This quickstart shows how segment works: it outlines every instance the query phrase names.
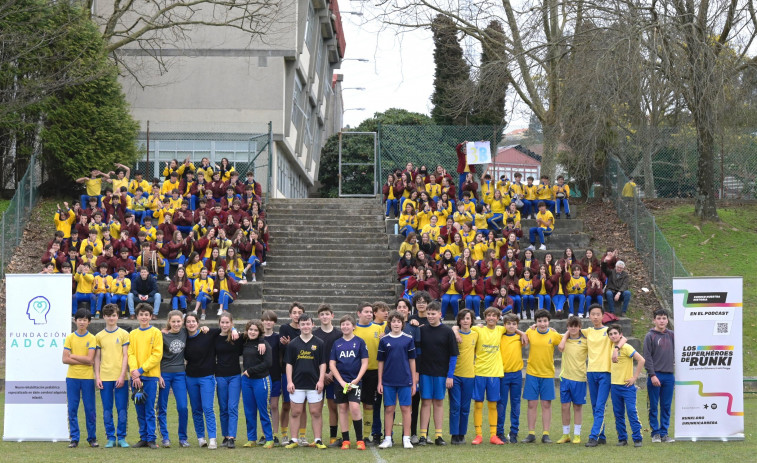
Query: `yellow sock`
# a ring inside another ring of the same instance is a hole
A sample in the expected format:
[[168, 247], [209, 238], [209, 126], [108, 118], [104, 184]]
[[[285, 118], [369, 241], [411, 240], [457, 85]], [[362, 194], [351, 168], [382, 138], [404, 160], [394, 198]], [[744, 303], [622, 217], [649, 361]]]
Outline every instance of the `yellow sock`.
[[299, 431], [299, 437], [302, 439], [304, 439], [306, 435], [306, 428], [300, 428]]
[[281, 427], [280, 430], [282, 436], [288, 436], [288, 427]]
[[474, 425], [476, 436], [482, 435], [483, 409], [483, 402], [474, 402]]
[[543, 435], [549, 435], [549, 431], [543, 431]]
[[529, 435], [535, 435], [535, 431], [529, 431]]
[[420, 437], [426, 438], [428, 433], [427, 429], [421, 429], [420, 432]]
[[435, 438], [442, 437], [443, 432], [442, 429], [435, 429]]
[[488, 416], [490, 431], [490, 436], [496, 436], [497, 422], [497, 416], [498, 418], [497, 409], [497, 402], [488, 401]]

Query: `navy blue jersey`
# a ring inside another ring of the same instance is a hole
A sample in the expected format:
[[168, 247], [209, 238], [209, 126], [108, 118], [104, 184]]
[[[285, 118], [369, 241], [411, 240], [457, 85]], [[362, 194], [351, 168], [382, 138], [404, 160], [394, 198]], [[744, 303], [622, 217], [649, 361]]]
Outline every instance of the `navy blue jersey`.
[[280, 337], [279, 333], [274, 332], [269, 336], [263, 337], [270, 347], [272, 356], [272, 364], [269, 370], [270, 371], [270, 375], [273, 381], [279, 381], [283, 373], [282, 364], [282, 356], [283, 350], [280, 345]]
[[383, 369], [382, 383], [386, 386], [397, 387], [412, 386], [412, 380], [409, 359], [415, 359], [416, 355], [415, 346], [415, 342], [411, 336], [404, 332], [397, 336], [389, 334], [382, 337], [379, 343], [378, 352], [378, 362], [384, 362]]
[[362, 359], [366, 359], [370, 357], [365, 343], [359, 336], [355, 336], [351, 339], [346, 341], [343, 337], [334, 341], [330, 356], [330, 360], [336, 361], [336, 367], [340, 375], [345, 382], [350, 382], [356, 378], [362, 366]]
[[[401, 331], [409, 335], [413, 338], [415, 344], [416, 350], [416, 357], [421, 354], [419, 349], [421, 340], [420, 335], [420, 326], [414, 326], [407, 321]], [[388, 323], [385, 330], [386, 335], [392, 331]]]

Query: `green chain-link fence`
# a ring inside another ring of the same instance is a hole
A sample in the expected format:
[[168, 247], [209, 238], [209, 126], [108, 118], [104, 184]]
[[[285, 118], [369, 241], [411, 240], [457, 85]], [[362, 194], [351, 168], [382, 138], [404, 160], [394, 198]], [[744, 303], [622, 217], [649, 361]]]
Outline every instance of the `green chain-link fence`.
[[613, 156], [608, 159], [605, 179], [606, 183], [605, 187], [608, 195], [614, 202], [619, 216], [629, 227], [629, 233], [639, 254], [644, 262], [659, 298], [668, 310], [672, 309], [672, 283], [674, 277], [683, 277], [691, 275], [676, 257], [674, 248], [668, 243], [662, 232], [656, 225], [654, 215], [649, 212], [640, 198], [638, 186], [631, 183], [623, 170], [619, 159]]
[[132, 168], [132, 175], [137, 172], [142, 173], [144, 178], [149, 181], [163, 177], [163, 171], [172, 160], [176, 159], [181, 164], [186, 158], [196, 167], [200, 166], [203, 158], [209, 158], [211, 165], [220, 164], [225, 157], [239, 174], [241, 180], [245, 180], [246, 174], [250, 169], [254, 172], [256, 181], [261, 184], [264, 196], [267, 196], [270, 172], [270, 157], [272, 146], [272, 128], [270, 122], [266, 126], [256, 125], [251, 127], [243, 125], [219, 127], [225, 131], [212, 131], [212, 126], [205, 131], [176, 130], [176, 125], [166, 125], [153, 122], [147, 126], [148, 130], [139, 134], [138, 143], [145, 156]]
[[41, 183], [41, 171], [35, 155], [30, 158], [28, 167], [24, 175], [17, 185], [15, 193], [0, 222], [0, 276], [4, 277], [7, 267], [16, 248], [20, 243], [23, 237], [23, 232], [31, 212], [39, 198], [38, 188]]
[[408, 162], [412, 162], [416, 168], [425, 165], [430, 173], [440, 164], [457, 181], [456, 166], [457, 168], [456, 146], [462, 141], [490, 141], [492, 148], [492, 156], [496, 156], [496, 148], [502, 138], [502, 127], [494, 126], [450, 126], [428, 125], [403, 126], [397, 125], [379, 125], [379, 168], [381, 182], [385, 181], [388, 174], [399, 168], [403, 170]]
[[[634, 178], [640, 187], [639, 193], [644, 197], [679, 198], [693, 197], [696, 193], [698, 160], [696, 134], [693, 128], [684, 126], [669, 128], [637, 131], [624, 137], [612, 151], [618, 158], [624, 171]], [[715, 154], [714, 171], [715, 187], [719, 198], [728, 199], [755, 199], [757, 195], [757, 129], [739, 128], [737, 129], [724, 129], [715, 139]], [[651, 173], [651, 184], [648, 178]]]

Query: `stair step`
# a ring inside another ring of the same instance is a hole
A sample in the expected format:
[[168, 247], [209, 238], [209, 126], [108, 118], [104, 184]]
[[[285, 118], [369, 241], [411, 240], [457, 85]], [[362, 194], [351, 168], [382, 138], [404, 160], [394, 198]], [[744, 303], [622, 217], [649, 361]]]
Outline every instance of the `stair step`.
[[266, 277], [266, 283], [288, 283], [296, 285], [302, 283], [333, 283], [332, 278], [342, 281], [359, 282], [368, 285], [375, 283], [388, 283], [396, 281], [396, 276], [392, 270], [388, 270], [382, 275], [359, 275], [353, 274], [341, 276], [330, 275], [327, 277], [320, 275], [300, 275], [292, 276], [294, 274], [281, 271]]
[[342, 289], [351, 290], [382, 289], [388, 290], [401, 283], [391, 282], [378, 282], [373, 285], [367, 285], [364, 283], [348, 280], [337, 282], [311, 282], [289, 281], [285, 282], [277, 281], [270, 281], [266, 282], [263, 292], [268, 292], [274, 290], [282, 290], [297, 289], [308, 290], [312, 289], [335, 290]]
[[279, 245], [322, 244], [328, 244], [332, 245], [345, 244], [384, 244], [386, 247], [386, 236], [381, 231], [375, 232], [359, 232], [353, 233], [349, 232], [332, 235], [320, 236], [301, 232], [291, 232], [277, 233], [272, 236], [271, 243], [278, 243]]
[[[282, 276], [296, 277], [301, 276], [312, 276], [324, 279], [331, 277], [350, 279], [356, 275], [356, 270], [351, 268], [324, 268], [318, 269], [318, 274], [308, 273], [303, 274], [302, 269], [296, 267], [294, 268], [285, 268], [270, 270], [268, 276], [271, 278]], [[385, 269], [366, 269], [360, 271], [360, 275], [368, 277], [386, 276], [393, 272], [391, 268]]]
[[319, 257], [306, 254], [295, 257], [293, 256], [283, 256], [277, 255], [273, 256], [268, 259], [267, 267], [276, 263], [307, 263], [312, 262], [321, 263], [325, 265], [333, 264], [352, 265], [362, 265], [374, 263], [382, 263], [386, 265], [391, 265], [390, 259], [381, 253], [374, 255], [343, 255], [339, 257]]
[[336, 269], [342, 269], [354, 275], [366, 271], [374, 271], [379, 272], [387, 270], [389, 264], [383, 263], [378, 263], [350, 266], [351, 270], [337, 264], [333, 264], [329, 266], [325, 266], [321, 263], [314, 262], [306, 263], [281, 263], [272, 261], [268, 264], [267, 271], [269, 276], [283, 270], [299, 270], [299, 274], [317, 274], [326, 275], [321, 270]]
[[311, 223], [316, 224], [320, 222], [324, 222], [331, 223], [348, 217], [352, 220], [362, 220], [380, 222], [384, 222], [384, 217], [380, 214], [357, 213], [341, 212], [342, 211], [332, 212], [319, 210], [301, 211], [295, 211], [288, 210], [284, 211], [277, 211], [271, 212], [268, 221], [269, 225], [274, 224], [278, 225], [286, 222], [290, 220], [296, 220], [302, 223]]
[[375, 289], [357, 289], [335, 288], [310, 288], [306, 290], [294, 287], [287, 289], [280, 288], [264, 291], [263, 296], [267, 301], [272, 300], [271, 297], [281, 296], [294, 297], [316, 296], [328, 298], [335, 296], [344, 296], [369, 298], [373, 298], [389, 294], [395, 296], [395, 288], [386, 285]]
[[[275, 295], [271, 296], [266, 296], [266, 305], [277, 302], [288, 302], [290, 303], [296, 300], [305, 304], [319, 304], [324, 303], [340, 305], [352, 305], [353, 310], [356, 310], [359, 303], [367, 298], [373, 300], [381, 297], [380, 295], [376, 296], [364, 297], [348, 295], [344, 296], [336, 296], [304, 295], [305, 294], [295, 297], [285, 295], [279, 296]], [[393, 303], [393, 294], [385, 294], [384, 298], [389, 303]]]
[[[389, 250], [386, 247], [382, 248], [372, 248], [368, 249], [364, 248], [350, 249], [348, 253], [345, 253], [346, 249], [341, 247], [335, 248], [330, 248], [326, 245], [321, 247], [311, 247], [306, 250], [301, 247], [281, 248], [274, 248], [274, 251], [268, 254], [268, 260], [272, 261], [279, 257], [299, 257], [305, 252], [312, 257], [338, 257], [350, 254], [357, 254], [365, 256], [385, 256]], [[391, 253], [396, 254], [396, 249]], [[357, 251], [363, 251], [361, 254]]]

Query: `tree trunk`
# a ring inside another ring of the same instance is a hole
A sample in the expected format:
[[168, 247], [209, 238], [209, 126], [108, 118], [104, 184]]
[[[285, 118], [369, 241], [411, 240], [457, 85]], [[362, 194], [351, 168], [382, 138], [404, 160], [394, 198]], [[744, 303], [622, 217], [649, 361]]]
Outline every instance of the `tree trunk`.
[[695, 213], [700, 219], [705, 220], [719, 221], [720, 220], [716, 210], [714, 186], [714, 156], [715, 144], [713, 132], [713, 128], [709, 127], [708, 120], [709, 114], [703, 117], [695, 117], [696, 121], [697, 139], [697, 148], [699, 160], [697, 174], [697, 194], [695, 204]]
[[647, 136], [646, 145], [643, 151], [643, 161], [644, 193], [646, 199], [651, 199], [656, 197], [655, 190], [655, 186], [653, 168], [652, 162], [653, 162], [652, 156], [656, 146], [657, 131], [655, 127], [649, 127], [647, 130]]
[[556, 157], [559, 138], [559, 124], [553, 121], [543, 121], [543, 149], [541, 165], [541, 175], [547, 175], [554, 180], [556, 163]]

